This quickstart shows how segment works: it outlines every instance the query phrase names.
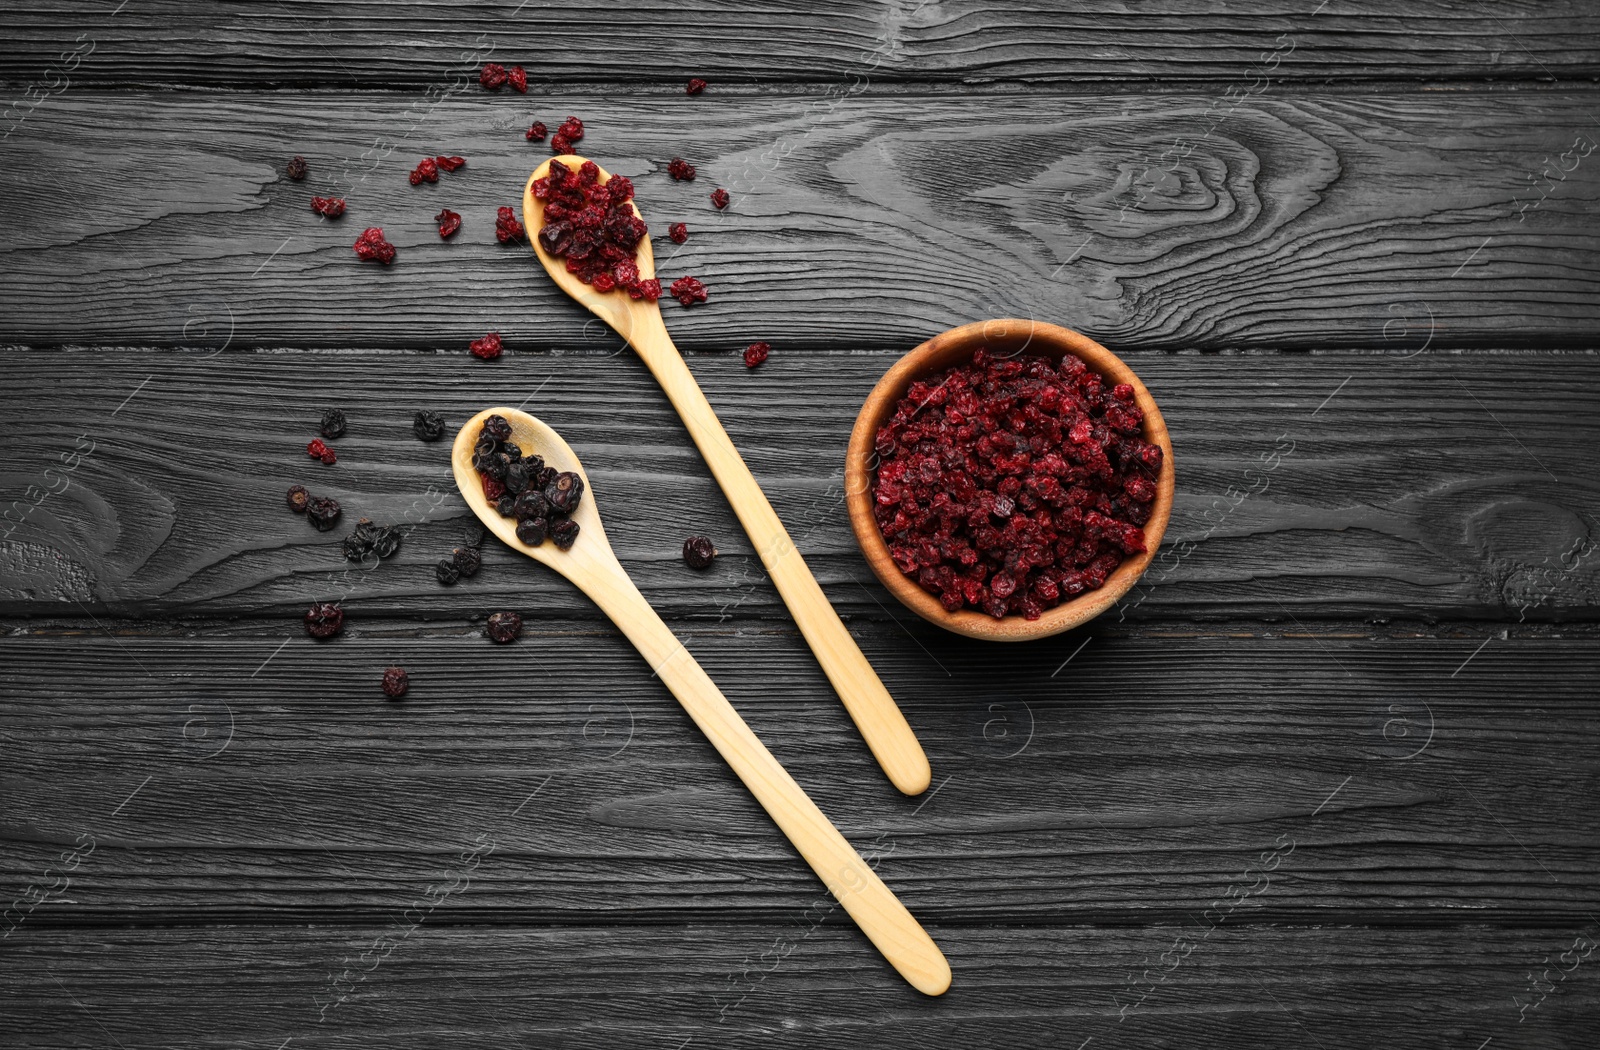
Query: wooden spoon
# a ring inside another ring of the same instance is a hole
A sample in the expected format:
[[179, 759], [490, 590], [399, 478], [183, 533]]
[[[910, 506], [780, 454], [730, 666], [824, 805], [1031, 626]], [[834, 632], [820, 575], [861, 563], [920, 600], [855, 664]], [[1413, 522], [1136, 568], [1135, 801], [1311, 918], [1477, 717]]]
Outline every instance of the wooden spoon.
[[[878, 763], [898, 790], [913, 796], [927, 789], [931, 778], [930, 765], [910, 726], [837, 615], [713, 411], [667, 333], [657, 302], [633, 299], [624, 289], [601, 294], [566, 270], [564, 261], [545, 253], [536, 236], [543, 224], [543, 203], [533, 196], [533, 182], [546, 176], [551, 163], [559, 160], [574, 168], [585, 161], [581, 156], [567, 156], [546, 161], [532, 173], [524, 190], [523, 213], [529, 239], [546, 270], [561, 289], [608, 324], [633, 347], [660, 384], [683, 421], [740, 520], [769, 575]], [[651, 242], [647, 235], [638, 245], [637, 258], [641, 278], [655, 277]], [[611, 177], [601, 168], [602, 183]]]
[[[763, 744], [639, 592], [611, 550], [603, 531], [592, 484], [574, 452], [555, 431], [531, 415], [510, 408], [493, 408], [473, 416], [457, 435], [451, 456], [454, 474], [463, 498], [488, 529], [512, 548], [557, 571], [590, 597], [625, 634], [843, 907], [888, 961], [913, 987], [928, 995], [940, 995], [948, 989], [952, 974], [942, 953], [921, 926]], [[513, 440], [527, 454], [539, 454], [552, 469], [575, 472], [583, 478], [586, 492], [573, 517], [581, 530], [571, 550], [562, 551], [549, 541], [532, 548], [517, 539], [514, 520], [501, 516], [485, 497], [480, 477], [471, 462], [476, 439], [486, 417], [498, 413], [511, 423]]]

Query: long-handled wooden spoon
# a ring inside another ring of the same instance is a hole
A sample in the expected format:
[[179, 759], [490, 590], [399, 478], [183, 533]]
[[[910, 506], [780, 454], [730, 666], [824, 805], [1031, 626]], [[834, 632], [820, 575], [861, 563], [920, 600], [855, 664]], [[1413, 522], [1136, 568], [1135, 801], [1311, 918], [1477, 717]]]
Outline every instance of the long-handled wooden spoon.
[[[603, 531], [592, 485], [575, 453], [556, 432], [531, 415], [506, 407], [479, 412], [456, 436], [452, 453], [453, 472], [463, 498], [487, 528], [511, 547], [556, 570], [584, 592], [621, 629], [859, 927], [897, 971], [915, 988], [928, 995], [944, 994], [952, 980], [948, 963], [928, 934], [756, 736], [716, 686], [641, 595], [616, 558]], [[564, 552], [548, 541], [534, 548], [518, 540], [513, 519], [502, 517], [485, 497], [481, 480], [471, 461], [478, 434], [490, 414], [502, 415], [512, 425], [512, 440], [527, 454], [540, 454], [550, 468], [579, 473], [587, 490], [573, 517], [581, 529], [573, 546]]]
[[[542, 264], [558, 287], [598, 316], [629, 343], [655, 376], [690, 433], [744, 527], [773, 582], [869, 748], [893, 784], [904, 793], [914, 795], [926, 790], [932, 777], [929, 763], [910, 726], [832, 607], [712, 409], [666, 331], [657, 302], [632, 299], [624, 289], [600, 293], [567, 271], [564, 261], [546, 253], [537, 238], [543, 223], [543, 203], [533, 195], [533, 181], [545, 177], [552, 161], [575, 168], [585, 160], [578, 156], [563, 156], [541, 164], [529, 178], [522, 203], [527, 234]], [[647, 235], [638, 246], [637, 260], [642, 278], [655, 277], [651, 242]], [[601, 169], [602, 183], [611, 177]]]

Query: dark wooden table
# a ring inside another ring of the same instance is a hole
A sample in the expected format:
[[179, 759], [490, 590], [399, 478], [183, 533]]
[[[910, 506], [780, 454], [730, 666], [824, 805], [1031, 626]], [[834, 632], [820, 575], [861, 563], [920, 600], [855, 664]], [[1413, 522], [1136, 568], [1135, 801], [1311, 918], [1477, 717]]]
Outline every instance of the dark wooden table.
[[[0, 289], [4, 501], [0, 719], [3, 849], [0, 1027], [6, 1046], [1161, 1047], [1595, 1047], [1600, 1026], [1600, 467], [1599, 14], [1591, 3], [1176, 3], [1136, 16], [1119, 4], [872, 3], [372, 5], [53, 1], [0, 14], [7, 196]], [[1124, 354], [1163, 405], [1176, 449], [1178, 500], [1162, 558], [1118, 612], [1046, 642], [1003, 648], [947, 636], [903, 610], [870, 576], [848, 529], [840, 485], [846, 435], [865, 393], [899, 354], [944, 327], [1006, 315], [1068, 324]], [[447, 590], [431, 572], [469, 525], [439, 446], [410, 436], [417, 408], [460, 420], [494, 402], [522, 403], [563, 432], [588, 464], [621, 560], [736, 706], [944, 946], [956, 978], [947, 997], [921, 998], [883, 964], [611, 625], [562, 580], [499, 548], [478, 577]], [[656, 233], [678, 218], [696, 231], [667, 268], [706, 279], [712, 301], [666, 317], [692, 368], [830, 596], [926, 744], [935, 789], [903, 798], [877, 772], [674, 414], [637, 359], [555, 290], [524, 249], [493, 243], [493, 215], [545, 154], [520, 132], [573, 113], [588, 122], [583, 150], [633, 178]], [[399, 557], [362, 571], [282, 504], [296, 481], [341, 498], [346, 515], [411, 526]], [[336, 597], [350, 614], [343, 637], [319, 646], [298, 623], [309, 601]], [[351, 419], [332, 468], [300, 451], [332, 405]], [[401, 252], [392, 269], [357, 262], [350, 242], [367, 225], [382, 225]], [[476, 86], [482, 61], [526, 64], [527, 96]], [[482, 617], [508, 607], [530, 621], [518, 646], [488, 645]], [[466, 169], [415, 189], [405, 172], [435, 152], [466, 155]], [[705, 575], [681, 565], [681, 539], [703, 530], [723, 552]], [[411, 695], [390, 704], [377, 687], [387, 664], [410, 669]], [[311, 193], [346, 195], [350, 214], [328, 224], [307, 209]], [[493, 328], [510, 351], [486, 365], [465, 344]], [[466, 216], [461, 235], [441, 243], [431, 218], [444, 205]], [[674, 154], [700, 165], [694, 184], [664, 176]], [[757, 338], [776, 348], [753, 372], [738, 351]], [[294, 153], [312, 165], [303, 184], [282, 173]]]

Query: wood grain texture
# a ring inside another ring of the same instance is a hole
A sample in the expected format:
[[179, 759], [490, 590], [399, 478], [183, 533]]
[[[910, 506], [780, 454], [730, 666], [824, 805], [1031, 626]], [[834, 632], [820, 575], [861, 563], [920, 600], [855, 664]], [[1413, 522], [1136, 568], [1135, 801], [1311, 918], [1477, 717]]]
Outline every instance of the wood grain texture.
[[[684, 143], [682, 100], [571, 93], [533, 101], [473, 96], [431, 104], [390, 92], [250, 95], [70, 93], [51, 99], [7, 141], [16, 205], [0, 272], [0, 338], [47, 344], [456, 348], [494, 328], [523, 346], [611, 345], [603, 327], [549, 284], [528, 249], [493, 242], [494, 207], [516, 204], [524, 179], [547, 152], [522, 140], [527, 120], [579, 112], [589, 123], [584, 148], [638, 182], [641, 207], [659, 237], [668, 221], [687, 220], [692, 239], [657, 261], [668, 279], [691, 272], [708, 282], [710, 303], [687, 310], [669, 303], [668, 326], [680, 348], [719, 350], [766, 338], [783, 353], [825, 347], [909, 347], [950, 326], [991, 317], [1032, 317], [1080, 330], [1113, 348], [1591, 346], [1600, 321], [1596, 159], [1600, 90], [1564, 88], [1550, 92], [1311, 93], [1270, 90], [1239, 105], [1198, 93], [1109, 98], [1066, 94], [859, 97], [822, 107], [794, 92], [718, 104], [696, 112], [694, 141]], [[366, 225], [382, 226], [400, 251], [392, 268], [358, 262], [350, 244]], [[468, 167], [434, 185], [407, 185], [416, 157], [447, 151], [469, 157]], [[330, 224], [308, 210], [311, 193], [345, 193], [350, 213]], [[663, 174], [667, 158], [688, 151], [701, 168], [697, 182], [674, 183]], [[441, 243], [432, 218], [443, 204], [466, 216], [462, 233]], [[293, 184], [281, 172], [294, 153], [310, 158], [312, 177]], [[720, 184], [734, 194], [727, 212], [714, 211], [705, 194]]]
[[[1136, 1009], [1140, 991], [1129, 982], [1186, 932], [1179, 924], [1142, 929], [939, 928], [967, 965], [951, 992], [930, 1008], [900, 983], [884, 980], [882, 962], [850, 932], [797, 914], [784, 921], [746, 925], [685, 924], [658, 929], [587, 927], [452, 928], [429, 920], [364, 975], [358, 957], [391, 930], [348, 926], [42, 932], [0, 958], [8, 992], [0, 1008], [11, 1046], [109, 1045], [112, 1038], [125, 1047], [305, 1046], [374, 1047], [426, 1044], [631, 1048], [892, 1045], [962, 1048], [1102, 1045], [1169, 1050], [1173, 1047], [1386, 1046], [1469, 1050], [1488, 1039], [1534, 1050], [1573, 1050], [1587, 1046], [1600, 1012], [1600, 984], [1592, 970], [1600, 952], [1582, 961], [1532, 1010], [1527, 974], [1549, 967], [1580, 938], [1594, 939], [1593, 922], [1505, 931], [1468, 924], [1450, 930], [1404, 931], [1351, 927], [1218, 929]], [[332, 982], [348, 968], [363, 978], [338, 1006]]]
[[[1294, 842], [1266, 892], [1257, 887], [1238, 920], [1267, 923], [1374, 923], [1418, 927], [1572, 922], [1599, 908], [1600, 818], [1583, 800], [1600, 791], [1600, 719], [1591, 697], [1600, 651], [1594, 632], [1264, 632], [1249, 625], [1071, 634], [1054, 645], [1008, 646], [1000, 675], [991, 645], [957, 639], [925, 652], [889, 623], [862, 631], [862, 643], [921, 737], [935, 769], [935, 789], [908, 799], [883, 781], [799, 638], [791, 632], [687, 630], [678, 634], [752, 727], [918, 918], [934, 924], [1181, 923], [1254, 879], [1263, 852]], [[18, 934], [46, 925], [382, 921], [458, 868], [457, 856], [486, 835], [499, 844], [451, 907], [452, 922], [637, 923], [784, 919], [825, 893], [628, 643], [611, 630], [536, 617], [516, 646], [492, 646], [476, 628], [368, 622], [326, 646], [285, 630], [215, 625], [157, 637], [121, 627], [13, 634], [2, 640], [6, 815], [0, 883], [20, 897], [83, 832], [99, 843], [63, 893], [32, 911]], [[389, 664], [408, 667], [413, 687], [401, 704], [384, 700], [378, 681]]]
[[609, 81], [679, 94], [691, 74], [712, 78], [717, 92], [787, 81], [838, 82], [840, 91], [863, 81], [977, 83], [1179, 79], [1240, 80], [1286, 39], [1296, 43], [1290, 59], [1271, 67], [1274, 76], [1299, 80], [1368, 77], [1399, 79], [1584, 77], [1600, 71], [1599, 24], [1593, 6], [1572, 0], [1542, 5], [1523, 0], [1474, 10], [1435, 0], [1276, 3], [1234, 9], [1200, 0], [1164, 4], [1159, 12], [1110, 2], [1009, 4], [981, 1], [808, 4], [777, 0], [738, 4], [644, 0], [619, 10], [580, 4], [345, 4], [300, 0], [260, 4], [155, 0], [95, 10], [57, 0], [10, 5], [0, 59], [7, 80], [39, 78], [82, 34], [99, 46], [70, 76], [84, 85], [195, 84], [257, 88], [291, 85], [418, 89], [469, 72], [486, 60], [527, 65], [533, 93], [548, 83]]
[[[439, 586], [431, 567], [462, 542], [469, 517], [449, 474], [447, 445], [423, 445], [409, 431], [416, 408], [439, 409], [454, 426], [491, 403], [522, 404], [563, 433], [591, 471], [614, 548], [651, 603], [668, 614], [717, 620], [788, 616], [682, 425], [642, 365], [630, 353], [528, 352], [519, 333], [506, 357], [489, 365], [456, 348], [430, 353], [229, 351], [216, 355], [120, 350], [4, 350], [0, 437], [10, 454], [0, 473], [8, 517], [24, 519], [0, 546], [0, 611], [14, 615], [255, 616], [290, 624], [313, 598], [342, 597], [354, 618], [402, 614], [456, 620], [504, 606], [595, 619], [593, 607], [564, 581], [493, 543], [482, 575], [453, 589]], [[1278, 621], [1374, 616], [1592, 620], [1600, 590], [1600, 472], [1582, 449], [1594, 447], [1600, 368], [1591, 352], [1445, 354], [1124, 354], [1164, 411], [1178, 466], [1174, 512], [1163, 551], [1112, 620], [1250, 614]], [[937, 648], [951, 636], [918, 623], [873, 581], [848, 526], [842, 481], [845, 444], [857, 410], [896, 352], [788, 354], [781, 345], [759, 370], [745, 369], [736, 351], [692, 356], [690, 367], [831, 600], [852, 619], [901, 619], [922, 643]], [[399, 555], [367, 571], [342, 559], [338, 542], [361, 516], [410, 528]], [[342, 528], [320, 534], [283, 507], [283, 491], [297, 482], [344, 502]], [[325, 406], [343, 406], [352, 422], [332, 468], [303, 453]], [[689, 534], [709, 534], [723, 554], [704, 574], [683, 566], [680, 545]], [[95, 450], [65, 475], [62, 459], [92, 441]]]

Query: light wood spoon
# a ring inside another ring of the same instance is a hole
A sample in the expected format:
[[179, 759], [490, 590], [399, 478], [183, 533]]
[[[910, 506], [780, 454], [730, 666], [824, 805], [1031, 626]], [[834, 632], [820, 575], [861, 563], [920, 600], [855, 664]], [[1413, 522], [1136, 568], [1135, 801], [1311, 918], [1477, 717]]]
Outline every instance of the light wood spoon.
[[[927, 789], [932, 775], [927, 758], [908, 723], [829, 602], [706, 399], [666, 331], [658, 302], [634, 299], [623, 289], [600, 293], [565, 270], [565, 262], [546, 253], [537, 239], [543, 223], [543, 203], [533, 196], [533, 181], [545, 177], [552, 161], [576, 168], [585, 158], [571, 155], [545, 161], [532, 173], [524, 189], [523, 214], [528, 236], [540, 261], [559, 288], [599, 317], [632, 346], [658, 381], [681, 418], [741, 522], [772, 581], [878, 763], [896, 787], [911, 796]], [[642, 279], [655, 277], [651, 242], [647, 235], [638, 245], [637, 260]], [[611, 177], [601, 168], [601, 182]]]
[[[555, 431], [531, 415], [509, 408], [493, 408], [472, 417], [456, 437], [451, 455], [454, 475], [464, 499], [487, 528], [510, 547], [559, 572], [591, 598], [623, 632], [855, 922], [889, 962], [914, 987], [927, 995], [940, 995], [948, 989], [952, 975], [946, 959], [927, 933], [763, 744], [640, 593], [618, 561], [603, 532], [593, 486], [574, 452]], [[486, 417], [498, 413], [512, 425], [512, 440], [527, 454], [539, 454], [552, 469], [575, 472], [583, 478], [586, 491], [573, 517], [581, 531], [570, 550], [562, 551], [549, 541], [532, 548], [517, 539], [514, 519], [502, 517], [485, 497], [480, 477], [471, 462], [475, 441]]]

